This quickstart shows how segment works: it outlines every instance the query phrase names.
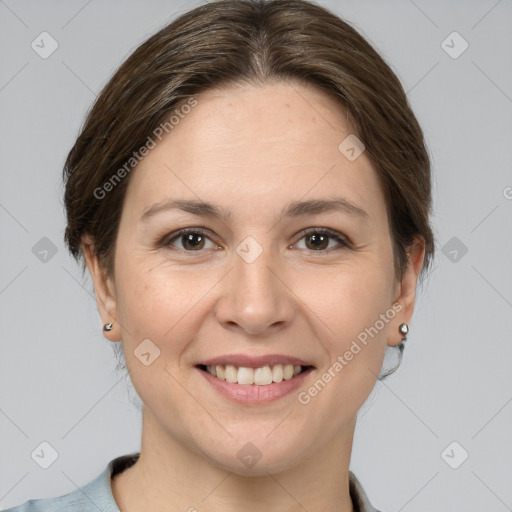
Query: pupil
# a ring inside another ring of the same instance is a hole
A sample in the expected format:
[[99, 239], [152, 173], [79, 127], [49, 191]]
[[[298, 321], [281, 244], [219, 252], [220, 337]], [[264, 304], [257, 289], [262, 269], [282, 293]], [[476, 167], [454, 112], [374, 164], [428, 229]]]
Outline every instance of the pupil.
[[[190, 234], [184, 235], [183, 239], [185, 239], [183, 246], [187, 248], [187, 244], [193, 248], [198, 248], [204, 240], [201, 234], [192, 233]], [[200, 239], [194, 243], [194, 242], [194, 238]]]
[[323, 234], [313, 234], [308, 236], [309, 240], [313, 242], [313, 247], [317, 249], [324, 249], [327, 247], [328, 243], [324, 243], [328, 240], [328, 236], [327, 236]]
[[[183, 244], [186, 248], [188, 244], [188, 246], [194, 248], [201, 248], [204, 241], [202, 235], [197, 233], [192, 233], [183, 236], [184, 243]], [[327, 242], [329, 237], [323, 234], [313, 234], [306, 237], [312, 244], [313, 248], [322, 250], [326, 248], [328, 244]]]

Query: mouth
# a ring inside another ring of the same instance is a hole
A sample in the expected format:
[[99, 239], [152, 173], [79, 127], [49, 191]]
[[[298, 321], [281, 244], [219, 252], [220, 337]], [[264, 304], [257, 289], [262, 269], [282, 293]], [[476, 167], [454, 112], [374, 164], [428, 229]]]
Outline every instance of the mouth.
[[313, 365], [283, 364], [269, 364], [256, 367], [246, 366], [237, 366], [233, 364], [214, 364], [210, 365], [202, 364], [198, 364], [197, 368], [216, 378], [217, 380], [245, 386], [266, 386], [292, 380], [296, 377], [314, 369]]
[[246, 354], [227, 354], [210, 359], [201, 361], [194, 366], [210, 387], [221, 396], [244, 406], [253, 405], [253, 406], [267, 404], [293, 394], [303, 385], [308, 377], [316, 368], [307, 361], [292, 356], [280, 354], [252, 355]]

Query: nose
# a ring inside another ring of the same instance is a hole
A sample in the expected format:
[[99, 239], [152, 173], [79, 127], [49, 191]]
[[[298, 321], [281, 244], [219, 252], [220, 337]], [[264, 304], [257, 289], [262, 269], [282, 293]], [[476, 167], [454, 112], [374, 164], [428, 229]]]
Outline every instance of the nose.
[[224, 280], [221, 295], [216, 306], [216, 316], [219, 322], [226, 328], [231, 330], [237, 329], [251, 335], [270, 333], [284, 328], [290, 324], [296, 309], [293, 302], [294, 295], [287, 286], [283, 268], [277, 259], [271, 255], [271, 251], [264, 251], [256, 260], [249, 263], [237, 254], [233, 254], [233, 267]]

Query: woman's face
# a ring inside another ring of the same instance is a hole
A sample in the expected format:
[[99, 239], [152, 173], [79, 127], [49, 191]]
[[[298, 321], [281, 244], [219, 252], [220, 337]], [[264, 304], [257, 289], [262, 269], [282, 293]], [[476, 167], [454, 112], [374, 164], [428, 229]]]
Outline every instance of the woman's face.
[[[395, 345], [400, 341], [399, 324], [411, 318], [419, 258], [401, 282], [395, 280], [391, 239], [384, 197], [373, 167], [353, 137], [343, 142], [353, 132], [343, 111], [332, 99], [310, 86], [280, 82], [259, 87], [211, 90], [197, 97], [197, 104], [144, 158], [130, 178], [116, 242], [114, 275], [102, 284], [99, 272], [92, 271], [98, 296], [109, 312], [104, 321], [117, 320], [109, 338], [122, 339], [128, 371], [144, 406], [145, 422], [156, 436], [239, 474], [258, 474], [289, 468], [304, 460], [330, 451], [351, 438], [357, 412], [371, 391], [382, 364], [386, 344]], [[291, 378], [289, 365], [307, 370]], [[186, 228], [191, 232], [185, 235], [177, 233]], [[256, 384], [238, 384], [256, 379]]]

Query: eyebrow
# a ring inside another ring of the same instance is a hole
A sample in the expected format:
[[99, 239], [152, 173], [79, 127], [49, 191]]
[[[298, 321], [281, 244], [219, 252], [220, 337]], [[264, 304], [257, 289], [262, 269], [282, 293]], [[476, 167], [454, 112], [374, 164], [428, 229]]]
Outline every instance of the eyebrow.
[[[370, 218], [369, 214], [364, 210], [342, 196], [329, 199], [321, 199], [302, 201], [293, 201], [281, 211], [281, 217], [296, 217], [304, 215], [313, 215], [333, 211], [337, 211], [366, 220]], [[221, 219], [227, 219], [231, 217], [231, 212], [213, 204], [199, 200], [179, 199], [171, 199], [154, 204], [143, 213], [139, 220], [141, 222], [145, 222], [159, 213], [171, 210], [181, 210], [195, 215]]]

